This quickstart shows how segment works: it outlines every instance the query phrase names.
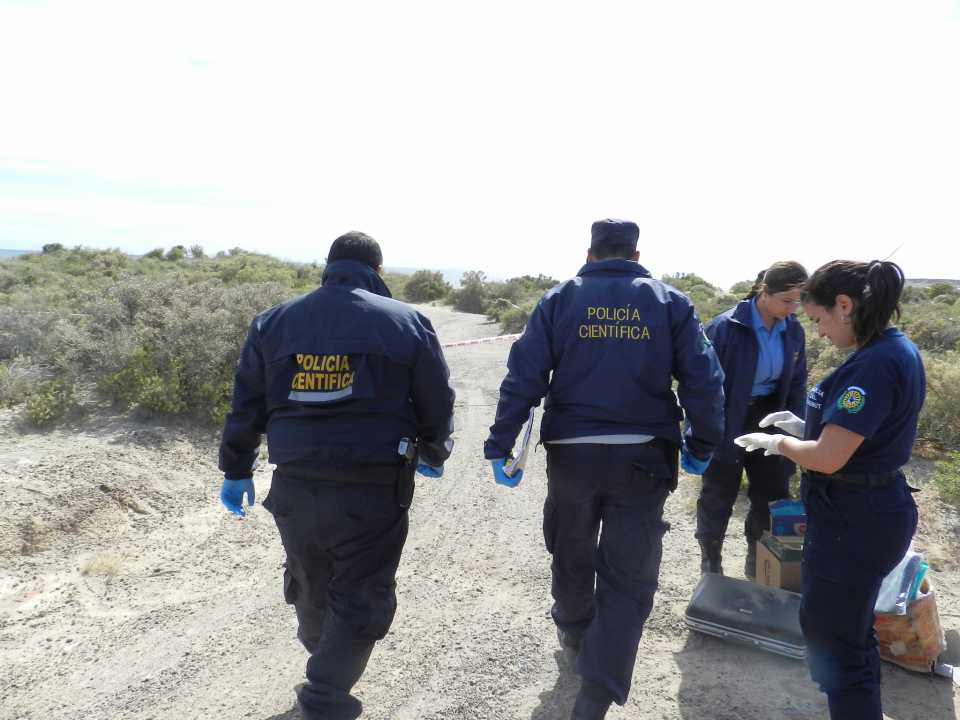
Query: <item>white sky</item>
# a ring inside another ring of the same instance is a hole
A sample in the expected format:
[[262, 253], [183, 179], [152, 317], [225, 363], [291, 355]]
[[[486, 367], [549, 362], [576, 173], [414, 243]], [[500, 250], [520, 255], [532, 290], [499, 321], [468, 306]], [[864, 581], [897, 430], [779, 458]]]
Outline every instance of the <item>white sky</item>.
[[881, 258], [893, 251], [909, 277], [960, 277], [960, 0], [851, 1], [695, 0], [572, 3], [560, 2], [256, 2], [205, 0], [42, 2], [0, 0], [0, 247], [33, 249], [51, 241], [141, 252], [157, 246], [202, 244], [208, 252], [238, 246], [298, 260], [322, 260], [334, 236], [351, 229], [365, 230], [382, 242], [386, 265], [484, 270], [498, 276], [543, 272], [564, 279], [582, 264], [592, 220], [607, 216], [632, 218], [641, 226], [641, 261], [656, 275], [687, 270], [725, 287], [780, 259], [797, 259], [812, 269], [831, 258]]

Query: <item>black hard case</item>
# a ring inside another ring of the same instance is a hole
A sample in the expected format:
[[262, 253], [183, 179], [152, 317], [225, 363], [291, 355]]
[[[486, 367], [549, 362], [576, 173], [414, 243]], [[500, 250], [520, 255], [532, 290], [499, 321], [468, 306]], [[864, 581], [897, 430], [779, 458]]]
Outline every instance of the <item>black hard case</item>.
[[781, 655], [797, 659], [805, 658], [805, 645], [799, 622], [800, 595], [776, 588], [765, 587], [749, 581], [713, 574], [704, 574], [695, 589], [685, 615], [686, 624], [693, 630], [725, 639], [753, 646]]

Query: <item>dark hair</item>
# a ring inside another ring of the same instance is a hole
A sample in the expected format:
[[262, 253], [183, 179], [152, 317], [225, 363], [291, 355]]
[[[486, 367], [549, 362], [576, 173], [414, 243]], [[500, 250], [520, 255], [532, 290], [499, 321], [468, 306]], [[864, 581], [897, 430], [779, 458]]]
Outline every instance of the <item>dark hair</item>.
[[630, 259], [636, 251], [636, 247], [628, 244], [603, 244], [595, 247], [591, 247], [590, 251], [596, 260], [602, 260], [614, 258], [625, 259]]
[[382, 251], [376, 240], [362, 232], [352, 231], [338, 237], [331, 246], [327, 258], [327, 264], [340, 260], [355, 260], [366, 264], [375, 269], [382, 266]]
[[904, 285], [904, 276], [901, 268], [893, 262], [876, 260], [866, 263], [841, 260], [835, 260], [824, 265], [814, 272], [807, 284], [803, 300], [830, 309], [835, 306], [837, 295], [843, 294], [849, 296], [854, 302], [854, 309], [851, 317], [853, 330], [858, 344], [863, 345], [885, 331], [894, 313], [898, 322], [901, 314], [899, 302]]
[[757, 296], [765, 288], [768, 293], [776, 293], [783, 292], [804, 286], [809, 278], [806, 270], [800, 263], [793, 261], [779, 261], [759, 273], [750, 291], [743, 299], [751, 299]]

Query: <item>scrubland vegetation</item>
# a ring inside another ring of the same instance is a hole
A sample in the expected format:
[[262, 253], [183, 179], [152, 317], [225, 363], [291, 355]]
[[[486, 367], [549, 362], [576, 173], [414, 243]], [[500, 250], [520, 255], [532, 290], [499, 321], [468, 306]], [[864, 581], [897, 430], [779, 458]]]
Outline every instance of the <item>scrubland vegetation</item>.
[[[220, 423], [229, 405], [234, 365], [251, 320], [261, 310], [320, 285], [323, 265], [292, 263], [238, 249], [208, 257], [200, 246], [154, 250], [139, 258], [116, 251], [69, 249], [52, 243], [41, 252], [0, 260], [0, 405], [21, 407], [27, 422], [40, 427], [80, 417], [90, 406], [106, 402], [161, 415], [181, 415], [212, 426]], [[960, 432], [960, 290], [949, 282], [906, 288], [900, 325], [923, 351], [928, 378], [928, 395], [920, 423], [920, 439], [926, 450], [943, 459], [938, 477], [946, 489], [956, 484]], [[481, 272], [465, 272], [457, 289], [450, 286], [439, 272], [421, 270], [412, 275], [386, 274], [385, 279], [395, 297], [414, 302], [443, 302], [465, 312], [485, 314], [506, 332], [519, 332], [540, 295], [558, 281], [542, 275], [491, 281]], [[742, 298], [752, 284], [745, 280], [725, 292], [694, 273], [661, 278], [690, 295], [704, 323]], [[818, 337], [807, 323], [810, 380], [813, 384], [843, 360], [843, 354]]]

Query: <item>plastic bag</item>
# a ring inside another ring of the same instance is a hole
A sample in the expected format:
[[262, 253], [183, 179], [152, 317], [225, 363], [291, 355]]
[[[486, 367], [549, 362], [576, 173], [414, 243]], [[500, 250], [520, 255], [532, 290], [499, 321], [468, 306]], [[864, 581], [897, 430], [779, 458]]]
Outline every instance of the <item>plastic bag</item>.
[[935, 593], [927, 577], [920, 584], [917, 600], [909, 603], [906, 615], [887, 613], [876, 613], [874, 624], [881, 658], [909, 670], [920, 672], [945, 672], [945, 667], [938, 670], [937, 658], [947, 648], [936, 605]]
[[926, 569], [926, 565], [921, 555], [910, 549], [900, 562], [883, 580], [875, 606], [875, 612], [899, 615], [905, 615], [912, 595], [914, 600]]

